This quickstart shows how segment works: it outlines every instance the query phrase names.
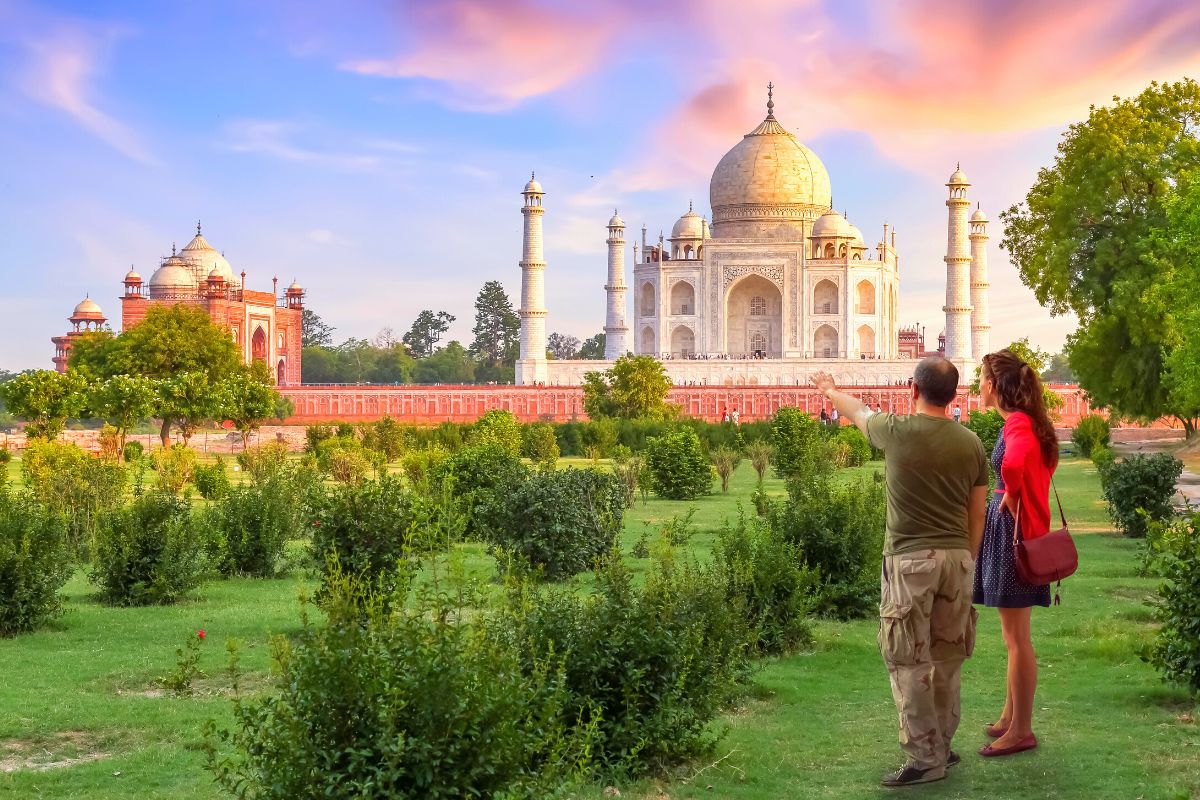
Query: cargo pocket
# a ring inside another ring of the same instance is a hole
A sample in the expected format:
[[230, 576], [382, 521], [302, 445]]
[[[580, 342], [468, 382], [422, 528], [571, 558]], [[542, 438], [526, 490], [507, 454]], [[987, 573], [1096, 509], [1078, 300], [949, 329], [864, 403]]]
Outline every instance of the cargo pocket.
[[889, 602], [882, 606], [880, 612], [880, 625], [878, 639], [881, 654], [885, 662], [890, 665], [910, 665], [914, 663], [916, 650], [911, 614], [912, 605], [901, 605]]
[[971, 657], [975, 648], [976, 638], [976, 630], [978, 613], [975, 607], [971, 606], [969, 610], [969, 615], [964, 636], [964, 656]]

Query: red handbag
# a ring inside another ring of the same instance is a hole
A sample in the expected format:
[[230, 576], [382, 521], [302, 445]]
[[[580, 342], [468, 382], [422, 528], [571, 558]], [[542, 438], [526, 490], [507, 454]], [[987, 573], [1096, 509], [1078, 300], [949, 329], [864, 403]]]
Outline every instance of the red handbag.
[[1060, 603], [1059, 591], [1061, 580], [1075, 573], [1078, 567], [1078, 552], [1069, 531], [1059, 496], [1055, 487], [1054, 491], [1062, 523], [1062, 528], [1033, 539], [1024, 539], [1020, 529], [1020, 500], [1018, 503], [1013, 542], [1015, 570], [1018, 577], [1026, 583], [1037, 586], [1057, 582], [1054, 600], [1055, 605]]

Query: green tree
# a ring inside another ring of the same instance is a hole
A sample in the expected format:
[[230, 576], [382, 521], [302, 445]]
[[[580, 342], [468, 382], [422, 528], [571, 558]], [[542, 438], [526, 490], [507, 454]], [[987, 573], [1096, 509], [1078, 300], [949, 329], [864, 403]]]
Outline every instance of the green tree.
[[424, 358], [434, 353], [435, 347], [442, 337], [449, 330], [449, 325], [455, 321], [455, 317], [446, 312], [434, 312], [430, 310], [422, 310], [410, 329], [402, 338], [403, 343], [407, 345], [414, 356], [418, 358]]
[[467, 350], [457, 341], [451, 341], [444, 347], [427, 357], [418, 361], [414, 370], [414, 381], [419, 384], [469, 384], [475, 381], [475, 364]]
[[784, 407], [777, 411], [772, 421], [772, 460], [777, 476], [791, 483], [806, 484], [811, 480], [831, 472], [833, 467], [825, 434], [819, 421], [793, 407]]
[[1042, 380], [1048, 383], [1075, 383], [1077, 379], [1070, 367], [1068, 355], [1064, 352], [1052, 355], [1041, 374]]
[[412, 382], [417, 362], [407, 351], [402, 344], [396, 343], [389, 347], [378, 351], [375, 356], [375, 364], [370, 376], [373, 383], [396, 384], [407, 384]]
[[713, 477], [713, 468], [705, 456], [698, 435], [691, 427], [680, 427], [662, 436], [652, 438], [648, 441], [645, 451], [646, 475], [649, 489], [662, 498], [676, 500], [694, 499], [711, 492]]
[[498, 446], [515, 455], [521, 455], [522, 447], [522, 432], [520, 426], [511, 412], [501, 409], [491, 409], [480, 417], [472, 427], [469, 434], [468, 443], [473, 446], [484, 446], [493, 445]]
[[580, 347], [577, 358], [585, 360], [603, 360], [605, 356], [606, 336], [603, 331], [585, 340]]
[[332, 334], [335, 328], [325, 323], [313, 310], [306, 308], [302, 310], [301, 327], [301, 342], [303, 348], [318, 346], [327, 347], [332, 346]]
[[63, 431], [67, 419], [79, 416], [85, 408], [87, 383], [82, 375], [70, 372], [61, 373], [51, 370], [37, 370], [23, 373], [0, 386], [6, 407], [13, 414], [27, 421], [26, 431], [30, 437], [54, 439]]
[[[1050, 358], [1048, 354], [1030, 343], [1028, 337], [1023, 337], [1007, 345], [1007, 349], [1031, 367], [1037, 374], [1043, 372]], [[1043, 385], [1043, 402], [1053, 418], [1057, 416], [1057, 410], [1063, 406], [1063, 400], [1059, 395]], [[970, 388], [972, 393], [978, 395], [980, 390], [980, 383], [981, 367], [976, 367], [973, 382]]]
[[93, 386], [88, 396], [88, 406], [91, 414], [106, 421], [117, 429], [121, 456], [123, 456], [126, 439], [129, 430], [155, 413], [159, 405], [159, 392], [155, 381], [142, 376], [117, 375]]
[[276, 414], [278, 394], [272, 384], [270, 370], [261, 362], [255, 362], [247, 369], [238, 371], [227, 377], [220, 385], [220, 392], [224, 417], [230, 420], [241, 435], [244, 447], [248, 442], [250, 434], [259, 429], [264, 421]]
[[[1195, 266], [1200, 263], [1200, 169], [1193, 169], [1181, 178], [1167, 204], [1168, 223], [1164, 234], [1169, 263], [1163, 267], [1172, 275], [1159, 285], [1162, 305], [1174, 319], [1170, 326], [1174, 333], [1167, 356], [1169, 401], [1178, 415], [1188, 419], [1200, 415], [1200, 274]], [[1196, 433], [1194, 424], [1189, 434]]]
[[587, 372], [584, 379], [584, 408], [589, 417], [596, 419], [607, 417], [669, 419], [676, 415], [678, 408], [665, 402], [672, 384], [661, 362], [647, 355], [625, 355], [618, 359], [611, 368], [603, 372]]
[[1070, 126], [1060, 143], [1054, 165], [1042, 169], [1024, 201], [1001, 214], [1005, 227], [1002, 244], [1039, 301], [1054, 314], [1075, 313], [1080, 325], [1067, 341], [1069, 364], [1094, 402], [1122, 416], [1147, 419], [1169, 414], [1179, 417], [1190, 434], [1195, 430], [1197, 409], [1171, 393], [1167, 365], [1178, 336], [1178, 318], [1171, 312], [1162, 286], [1169, 285], [1177, 270], [1195, 271], [1191, 264], [1175, 264], [1168, 236], [1167, 206], [1174, 186], [1200, 165], [1200, 144], [1195, 133], [1200, 122], [1200, 85], [1190, 79], [1168, 85], [1152, 84], [1134, 99], [1115, 98], [1112, 106], [1093, 107], [1087, 120]]
[[578, 338], [570, 335], [554, 332], [549, 335], [547, 342], [548, 356], [556, 360], [569, 360], [578, 358], [581, 343]]
[[[468, 350], [479, 366], [489, 373], [495, 372], [502, 367], [512, 367], [519, 353], [520, 320], [500, 282], [493, 280], [483, 284], [475, 302], [475, 324], [473, 330], [474, 339]], [[489, 374], [487, 379], [496, 379]]]
[[184, 372], [157, 382], [158, 404], [156, 415], [161, 421], [160, 438], [163, 447], [170, 446], [170, 432], [173, 426], [179, 430], [182, 441], [186, 444], [199, 427], [212, 421], [222, 413], [223, 399], [220, 384], [213, 382], [208, 375], [202, 372]]

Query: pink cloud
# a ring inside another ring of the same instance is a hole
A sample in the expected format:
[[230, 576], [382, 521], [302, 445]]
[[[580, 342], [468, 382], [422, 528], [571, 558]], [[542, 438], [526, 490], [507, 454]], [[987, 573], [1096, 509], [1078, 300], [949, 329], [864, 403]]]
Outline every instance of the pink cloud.
[[450, 0], [418, 3], [405, 20], [415, 46], [389, 58], [351, 60], [342, 67], [361, 74], [386, 77], [423, 78], [446, 82], [454, 91], [450, 104], [466, 109], [491, 111], [511, 108], [523, 100], [555, 90], [589, 73], [602, 61], [625, 15], [620, 9], [597, 10], [541, 5], [531, 0], [514, 0], [502, 3], [485, 0]]

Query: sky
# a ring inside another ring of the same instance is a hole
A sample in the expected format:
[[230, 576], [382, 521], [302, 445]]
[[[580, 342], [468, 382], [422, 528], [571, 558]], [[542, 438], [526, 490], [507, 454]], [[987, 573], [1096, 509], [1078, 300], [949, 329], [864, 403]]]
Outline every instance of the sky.
[[335, 339], [372, 337], [387, 327], [402, 335], [422, 308], [456, 315], [450, 335], [469, 343], [475, 297], [485, 280], [500, 280], [516, 303], [520, 286], [521, 189], [533, 170], [545, 189], [547, 329], [586, 338], [604, 326], [607, 219], [617, 207], [635, 239], [645, 223], [654, 239], [694, 203], [708, 215], [708, 180], [719, 159], [765, 116], [765, 84], [773, 81], [776, 119], [819, 155], [831, 176], [834, 202], [875, 244], [886, 221], [899, 232], [902, 322], [923, 324], [931, 338], [943, 327], [947, 178], [959, 161], [972, 183], [969, 196], [990, 216], [993, 346], [1024, 336], [1055, 352], [1075, 325], [1042, 310], [1001, 249], [999, 212], [1020, 202], [1069, 125], [1086, 118], [1090, 106], [1200, 72], [1200, 4], [1183, 0], [914, 0], [883, 2], [860, 0], [590, 0], [411, 0], [407, 2], [32, 2], [0, 0], [0, 369], [47, 368], [74, 304], [90, 295], [118, 325], [121, 279], [132, 264], [147, 280], [174, 243], [183, 246], [201, 220], [205, 236], [257, 290], [299, 279], [309, 307], [335, 328]]

